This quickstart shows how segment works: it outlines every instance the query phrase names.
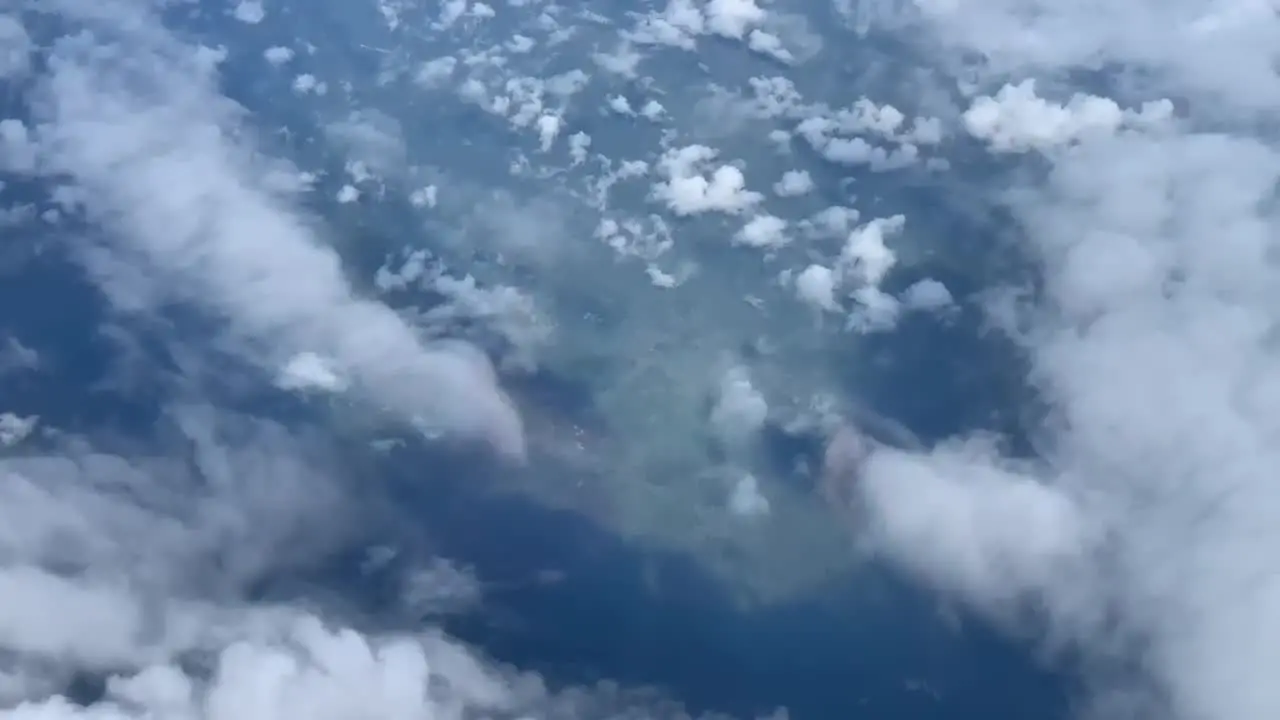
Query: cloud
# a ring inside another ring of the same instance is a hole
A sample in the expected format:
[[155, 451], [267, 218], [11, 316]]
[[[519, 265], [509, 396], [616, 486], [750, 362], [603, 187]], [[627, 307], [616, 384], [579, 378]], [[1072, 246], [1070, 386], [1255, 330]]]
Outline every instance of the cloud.
[[1272, 106], [1280, 95], [1280, 84], [1265, 48], [1273, 47], [1279, 32], [1271, 5], [1251, 0], [1212, 2], [1181, 0], [1169, 3], [1150, 0], [1122, 3], [1093, 2], [1069, 3], [1034, 0], [916, 0], [927, 29], [942, 31], [933, 37], [951, 49], [981, 53], [995, 72], [1056, 74], [1070, 68], [1101, 68], [1107, 61], [1128, 67], [1154, 70], [1189, 93], [1228, 102], [1251, 111]]
[[[1280, 542], [1280, 366], [1276, 330], [1280, 315], [1280, 257], [1274, 189], [1280, 177], [1280, 151], [1253, 120], [1280, 92], [1273, 56], [1280, 18], [1262, 3], [1054, 3], [1002, 0], [995, 2], [921, 3], [929, 43], [986, 55], [991, 62], [965, 117], [970, 133], [999, 153], [1036, 152], [1048, 173], [1008, 198], [1009, 206], [1026, 229], [1025, 250], [1041, 265], [1044, 301], [1028, 311], [1032, 329], [1019, 336], [1033, 364], [1032, 380], [1054, 408], [1043, 459], [1035, 468], [1011, 466], [992, 451], [942, 449], [920, 456], [884, 455], [871, 463], [863, 491], [869, 531], [883, 551], [920, 577], [1007, 622], [1035, 604], [1045, 611], [1020, 628], [1044, 631], [1102, 663], [1118, 654], [1140, 666], [1152, 688], [1145, 704], [1113, 717], [1175, 717], [1181, 720], [1256, 719], [1280, 717], [1280, 690], [1272, 678], [1280, 652], [1280, 585], [1275, 555]], [[1082, 94], [1054, 99], [1053, 86], [1033, 83], [1109, 63], [1139, 71], [1148, 79], [1109, 99]]]
[[335, 466], [321, 442], [273, 423], [217, 412], [204, 406], [172, 409], [156, 438], [135, 441], [127, 452], [108, 452], [102, 440], [68, 437], [10, 449], [0, 461], [0, 587], [6, 600], [0, 616], [0, 706], [48, 696], [64, 688], [73, 672], [133, 674], [151, 665], [175, 662], [183, 653], [215, 651], [238, 639], [250, 639], [275, 626], [284, 609], [240, 607], [239, 600], [251, 585], [278, 574], [304, 570], [354, 539], [365, 516], [360, 496], [332, 471]]
[[116, 16], [85, 3], [63, 2], [60, 8], [89, 25], [83, 33], [58, 39], [48, 54], [48, 70], [36, 90], [34, 135], [42, 174], [71, 183], [85, 215], [106, 232], [99, 242], [80, 241], [78, 252], [110, 299], [133, 310], [167, 300], [193, 303], [225, 321], [248, 355], [272, 372], [299, 352], [329, 357], [371, 402], [407, 420], [483, 438], [508, 456], [524, 455], [521, 421], [494, 381], [493, 373], [477, 355], [426, 345], [393, 309], [353, 291], [338, 256], [312, 222], [261, 180], [267, 169], [257, 157], [242, 111], [218, 92], [211, 53], [175, 42], [138, 6], [119, 2]]
[[326, 626], [316, 617], [304, 614], [284, 614], [276, 621], [270, 637], [248, 637], [229, 644], [215, 654], [209, 675], [192, 674], [176, 663], [156, 662], [109, 678], [103, 699], [85, 708], [61, 696], [23, 702], [2, 713], [11, 720], [126, 720], [134, 718], [163, 717], [175, 720], [276, 720], [300, 715], [320, 719], [359, 716], [387, 718], [453, 717], [465, 711], [497, 712], [517, 707], [521, 698], [507, 677], [481, 664], [468, 650], [435, 635], [369, 636], [347, 629]]
[[[554, 704], [562, 717], [577, 716], [579, 706], [597, 706], [600, 717], [631, 703], [614, 693], [585, 690], [550, 694], [537, 676], [504, 668], [432, 629], [365, 631], [355, 626], [359, 618], [309, 598], [308, 606], [243, 602], [251, 583], [352, 547], [348, 523], [360, 524], [359, 499], [369, 488], [345, 487], [322, 443], [270, 423], [202, 408], [174, 413], [171, 435], [118, 455], [96, 450], [90, 438], [68, 440], [64, 446], [6, 456], [0, 463], [0, 586], [5, 600], [0, 617], [0, 716], [8, 720], [283, 720], [301, 715], [320, 720], [361, 716], [387, 718], [527, 716]], [[464, 572], [438, 560], [407, 576], [403, 601], [413, 613], [440, 613], [476, 600], [478, 586]]]

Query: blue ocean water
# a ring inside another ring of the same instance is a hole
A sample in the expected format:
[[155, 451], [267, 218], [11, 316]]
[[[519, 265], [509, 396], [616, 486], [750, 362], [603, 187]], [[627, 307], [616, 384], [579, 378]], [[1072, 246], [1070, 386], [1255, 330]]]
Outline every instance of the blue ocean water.
[[689, 557], [637, 549], [578, 514], [552, 511], [516, 498], [475, 496], [466, 482], [437, 485], [409, 509], [424, 520], [447, 555], [470, 561], [497, 586], [551, 567], [564, 575], [557, 583], [527, 582], [492, 594], [485, 609], [446, 625], [454, 635], [476, 643], [497, 658], [544, 672], [551, 679], [571, 686], [603, 681], [660, 688], [695, 712], [721, 712], [751, 718], [784, 706], [793, 718], [870, 717], [935, 718], [1065, 718], [1069, 687], [1065, 679], [1035, 666], [1023, 649], [971, 622], [948, 621], [930, 594], [877, 567], [835, 579], [813, 595], [759, 609], [743, 609], [719, 583]]
[[[1071, 681], [1035, 665], [1031, 652], [961, 616], [944, 617], [931, 593], [877, 566], [835, 579], [813, 596], [761, 609], [744, 609], [705, 570], [688, 557], [638, 547], [582, 515], [553, 510], [524, 498], [493, 492], [484, 463], [439, 449], [412, 445], [401, 450], [352, 458], [376, 478], [370, 489], [390, 520], [369, 542], [423, 548], [473, 568], [486, 592], [480, 606], [444, 620], [445, 629], [495, 659], [543, 674], [553, 685], [576, 686], [606, 680], [628, 685], [656, 687], [693, 711], [762, 716], [781, 706], [799, 720], [838, 718], [913, 718], [947, 720], [1052, 720], [1068, 714]], [[176, 363], [160, 334], [176, 332], [190, 349], [200, 320], [175, 307], [173, 315], [143, 325], [105, 315], [104, 301], [62, 254], [52, 248], [0, 282], [0, 328], [40, 355], [41, 367], [6, 382], [7, 411], [37, 415], [59, 429], [144, 441], [166, 422], [161, 409], [191, 390], [174, 379]], [[999, 378], [1019, 376], [1011, 350], [986, 343], [970, 325], [919, 320], [869, 350], [887, 359], [849, 379], [849, 390], [928, 441], [974, 426], [1016, 431], [1017, 420], [999, 416], [1021, 388]], [[320, 128], [301, 106], [269, 101], [282, 95], [280, 81], [259, 77], [247, 51], [229, 60], [224, 76], [230, 94], [252, 109], [264, 123], [289, 127], [289, 137], [275, 139], [289, 152], [307, 152]], [[342, 551], [298, 585], [264, 577], [261, 592], [276, 595], [324, 587], [376, 622], [387, 601], [373, 579], [356, 569], [363, 545]], [[311, 409], [289, 404], [269, 388], [240, 385], [201, 386], [203, 398], [221, 391], [227, 404], [244, 403], [287, 424]], [[396, 243], [394, 209], [382, 204], [377, 219], [357, 218], [350, 232], [370, 239], [371, 251], [347, 255], [356, 270], [374, 268]], [[478, 112], [457, 117], [419, 143], [448, 147], [463, 126], [475, 141], [486, 121]], [[319, 12], [308, 21], [333, 38], [358, 36], [362, 31]], [[148, 354], [146, 377], [121, 377], [119, 353]], [[347, 71], [357, 82], [378, 70], [368, 53], [351, 51]], [[246, 32], [261, 33], [263, 49], [288, 28], [267, 24]], [[538, 581], [550, 570], [558, 581]]]
[[[946, 720], [1044, 720], [1067, 715], [1071, 682], [1035, 665], [1028, 651], [970, 621], [943, 618], [932, 595], [878, 567], [833, 580], [821, 592], [776, 606], [746, 611], [690, 557], [637, 548], [582, 515], [551, 509], [518, 496], [494, 492], [483, 476], [491, 469], [477, 459], [419, 445], [357, 461], [378, 480], [369, 486], [389, 510], [388, 520], [369, 542], [422, 548], [472, 567], [486, 590], [481, 605], [445, 619], [445, 629], [494, 658], [544, 675], [552, 686], [573, 687], [608, 680], [627, 686], [653, 686], [695, 712], [719, 712], [747, 718], [784, 707], [797, 719], [901, 717]], [[0, 286], [1, 324], [44, 359], [43, 371], [5, 383], [14, 410], [36, 412], [58, 427], [108, 429], [119, 437], [141, 440], [155, 433], [167, 392], [163, 383], [152, 384], [153, 398], [126, 386], [105, 384], [115, 346], [100, 337], [100, 302], [72, 268], [53, 259], [40, 259]], [[378, 579], [358, 570], [362, 547], [350, 547], [286, 590], [272, 590], [279, 578], [263, 578], [264, 594], [311, 594], [318, 587], [346, 600], [372, 623], [395, 599], [379, 592]], [[553, 570], [556, 582], [538, 581]]]

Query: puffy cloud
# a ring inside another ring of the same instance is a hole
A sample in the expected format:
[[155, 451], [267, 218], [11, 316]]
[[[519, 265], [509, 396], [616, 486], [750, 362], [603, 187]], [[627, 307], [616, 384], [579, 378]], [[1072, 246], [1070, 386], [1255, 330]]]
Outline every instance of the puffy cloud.
[[[870, 465], [863, 491], [873, 533], [891, 558], [1005, 622], [1024, 619], [1027, 605], [1044, 608], [1036, 627], [1100, 660], [1118, 652], [1141, 668], [1154, 688], [1136, 717], [1263, 719], [1280, 714], [1280, 692], [1270, 676], [1279, 651], [1265, 639], [1280, 633], [1280, 581], [1273, 553], [1280, 540], [1280, 488], [1273, 479], [1280, 456], [1280, 365], [1275, 339], [1280, 293], [1274, 188], [1280, 176], [1280, 154], [1252, 118], [1280, 92], [1272, 58], [1280, 17], [1255, 3], [1049, 3], [1002, 0], [995, 2], [921, 3], [931, 43], [986, 54], [996, 74], [979, 80], [1004, 89], [975, 99], [964, 119], [969, 130], [999, 150], [1037, 150], [1048, 175], [1009, 198], [1010, 207], [1025, 228], [1027, 253], [1040, 262], [1045, 303], [1029, 310], [1030, 331], [1019, 335], [1033, 366], [1032, 381], [1053, 407], [1042, 460], [1036, 468], [1011, 466], [992, 450], [881, 457]], [[1112, 99], [1079, 95], [1062, 105], [1038, 99], [1032, 79], [1105, 64], [1143, 68], [1160, 94]], [[1162, 96], [1189, 99], [1175, 120]]]
[[778, 195], [786, 197], [803, 195], [813, 190], [814, 183], [807, 171], [790, 170], [786, 172], [774, 186], [774, 190]]
[[[0, 614], [0, 716], [8, 720], [138, 720], [161, 717], [177, 720], [283, 720], [303, 714], [315, 718], [409, 718], [531, 713], [550, 704], [601, 703], [601, 715], [614, 698], [580, 690], [563, 699], [549, 693], [536, 676], [511, 672], [431, 629], [367, 632], [342, 622], [343, 614], [313, 599], [306, 608], [242, 601], [251, 582], [285, 573], [291, 566], [322, 561], [336, 549], [351, 547], [345, 525], [359, 515], [359, 493], [345, 494], [321, 443], [308, 441], [277, 426], [202, 409], [177, 416], [178, 442], [161, 441], [134, 455], [115, 455], [89, 449], [96, 443], [83, 438], [42, 454], [9, 455], [0, 464], [0, 590], [6, 599]], [[439, 613], [475, 601], [479, 588], [465, 573], [438, 560], [419, 570], [408, 566], [403, 603], [414, 613]], [[103, 681], [99, 696], [87, 698], [68, 689], [80, 677]]]
[[1174, 109], [1169, 101], [1148, 102], [1139, 110], [1123, 110], [1113, 99], [1081, 94], [1074, 95], [1066, 105], [1058, 105], [1037, 97], [1034, 78], [1015, 85], [1006, 85], [994, 96], [980, 96], [964, 114], [963, 122], [971, 134], [986, 141], [995, 151], [1014, 152], [1035, 149], [1045, 150], [1098, 134], [1113, 134], [1122, 128], [1143, 127], [1168, 119]]
[[[464, 712], [509, 710], [520, 698], [506, 678], [481, 664], [470, 652], [435, 635], [367, 636], [350, 629], [330, 627], [311, 614], [286, 613], [274, 621], [272, 630], [266, 637], [249, 634], [217, 651], [210, 675], [193, 673], [174, 662], [154, 662], [109, 677], [103, 699], [85, 708], [62, 697], [25, 701], [2, 713], [11, 720], [125, 720], [162, 717], [178, 720], [281, 720], [303, 714], [312, 718], [346, 718], [354, 715], [383, 718], [460, 717]], [[99, 615], [108, 620], [111, 606], [103, 606]]]

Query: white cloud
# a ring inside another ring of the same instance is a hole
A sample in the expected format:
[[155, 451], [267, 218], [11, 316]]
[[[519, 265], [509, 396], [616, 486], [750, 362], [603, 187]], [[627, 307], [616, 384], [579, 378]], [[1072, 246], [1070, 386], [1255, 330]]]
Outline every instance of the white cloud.
[[435, 184], [414, 190], [410, 193], [409, 198], [411, 204], [416, 207], [434, 208], [437, 204], [438, 200], [438, 188]]
[[1135, 67], [1160, 68], [1179, 88], [1203, 97], [1221, 99], [1249, 111], [1274, 105], [1280, 98], [1280, 81], [1264, 48], [1271, 47], [1278, 34], [1272, 6], [1252, 0], [1229, 0], [1218, 2], [1140, 0], [1123, 4], [1093, 3], [1047, 5], [1036, 0], [931, 0], [916, 3], [926, 22], [926, 29], [943, 31], [947, 43], [983, 54], [993, 73], [1054, 71], [1066, 68], [1098, 68], [1099, 58]]
[[313, 93], [317, 95], [326, 95], [328, 89], [327, 84], [318, 80], [314, 75], [307, 73], [297, 75], [293, 83], [293, 89], [300, 94], [304, 94]]
[[[821, 39], [809, 30], [803, 17], [777, 14], [765, 9], [755, 0], [669, 0], [663, 9], [638, 16], [636, 26], [622, 35], [627, 42], [645, 45], [666, 45], [689, 51], [697, 50], [699, 36], [714, 35], [744, 43], [748, 49], [789, 65], [811, 58], [821, 47]], [[633, 73], [636, 59], [634, 55], [629, 70]]]
[[642, 17], [635, 29], [624, 36], [628, 41], [643, 44], [663, 44], [690, 50], [696, 48], [696, 37], [706, 32], [706, 19], [701, 9], [696, 6], [692, 0], [669, 0], [665, 9]]
[[635, 111], [631, 106], [629, 101], [625, 96], [619, 95], [609, 96], [607, 102], [608, 106], [612, 111], [621, 115], [630, 116], [635, 116]]
[[[973, 102], [964, 123], [996, 151], [1037, 150], [1046, 178], [1020, 187], [1007, 201], [1025, 232], [1025, 249], [1041, 268], [1045, 303], [1025, 316], [1035, 325], [1019, 337], [1029, 355], [1037, 388], [1054, 408], [1040, 468], [1010, 467], [994, 453], [939, 451], [920, 457], [886, 456], [871, 464], [863, 489], [882, 548], [904, 565], [1006, 622], [1018, 619], [1018, 603], [1033, 599], [1043, 610], [1050, 639], [1075, 644], [1090, 658], [1124, 657], [1143, 671], [1154, 689], [1147, 708], [1102, 717], [1259, 720], [1280, 716], [1280, 689], [1272, 677], [1280, 652], [1267, 638], [1280, 635], [1280, 582], [1273, 551], [1280, 543], [1280, 450], [1280, 364], [1275, 339], [1280, 303], [1275, 191], [1280, 165], [1273, 137], [1254, 122], [1280, 95], [1273, 57], [1280, 19], [1262, 2], [1047, 4], [1025, 0], [922, 3], [926, 42], [982, 54], [991, 64], [978, 85], [1004, 89]], [[1133, 69], [1152, 80], [1111, 99], [1080, 94], [1062, 106], [1038, 99], [1032, 79], [1109, 66]], [[1184, 99], [1175, 121], [1163, 96]]]
[[349, 113], [342, 121], [332, 123], [325, 128], [327, 138], [345, 152], [348, 158], [347, 171], [358, 182], [378, 175], [393, 174], [404, 166], [406, 156], [404, 134], [399, 122], [386, 114], [373, 110], [362, 110]]
[[853, 208], [841, 206], [831, 206], [817, 213], [803, 222], [803, 226], [807, 232], [817, 237], [827, 238], [846, 237], [853, 229], [860, 217], [860, 212]]
[[730, 511], [736, 515], [746, 518], [753, 518], [769, 514], [771, 505], [766, 497], [760, 492], [758, 480], [752, 475], [748, 474], [741, 477], [735, 485], [730, 495], [729, 502]]
[[846, 239], [837, 263], [841, 287], [849, 287], [849, 294], [858, 304], [857, 311], [849, 316], [848, 327], [869, 331], [890, 329], [898, 318], [900, 310], [898, 300], [882, 290], [881, 285], [889, 273], [898, 263], [896, 254], [886, 243], [886, 238], [901, 232], [905, 224], [905, 215], [896, 215], [886, 218], [877, 218], [850, 232]]
[[248, 24], [257, 24], [262, 22], [265, 18], [265, 9], [262, 0], [238, 0], [233, 11], [233, 16], [241, 22]]
[[712, 31], [725, 37], [742, 40], [750, 28], [761, 23], [765, 19], [766, 13], [754, 0], [709, 0], [704, 10], [707, 20], [707, 26]]
[[8, 15], [0, 15], [0, 80], [19, 77], [25, 75], [29, 69], [31, 52], [34, 48], [22, 24], [16, 19]]
[[639, 112], [648, 119], [655, 121], [660, 119], [666, 114], [666, 109], [662, 104], [655, 100], [648, 100]]
[[796, 62], [795, 56], [783, 46], [783, 41], [778, 36], [766, 31], [756, 29], [749, 32], [748, 47], [754, 51], [771, 57], [781, 62], [789, 64]]
[[317, 390], [331, 392], [338, 392], [344, 390], [347, 384], [334, 370], [329, 362], [314, 353], [304, 352], [292, 357], [281, 370], [276, 381], [278, 386], [287, 390]]
[[505, 340], [510, 346], [505, 356], [501, 358], [504, 367], [532, 368], [536, 366], [539, 353], [551, 342], [553, 323], [544, 316], [532, 297], [512, 286], [482, 287], [470, 274], [459, 279], [435, 272], [426, 276], [424, 285], [450, 301], [424, 312], [422, 318], [428, 328], [445, 326], [458, 319], [479, 323]]
[[416, 82], [424, 88], [433, 89], [441, 86], [451, 79], [457, 66], [457, 59], [451, 56], [443, 56], [426, 61], [422, 63], [415, 77]]
[[994, 466], [989, 459], [964, 447], [939, 449], [930, 456], [916, 457], [885, 451], [872, 455], [862, 498], [868, 505], [876, 536], [892, 539], [886, 550], [909, 568], [963, 596], [981, 610], [1017, 615], [1029, 594], [1054, 591], [1067, 575], [1079, 575], [1073, 564], [1080, 564], [1092, 541], [1086, 519], [1070, 500], [1032, 478]]
[[264, 51], [264, 57], [271, 65], [282, 65], [290, 61], [295, 56], [295, 52], [291, 48], [283, 46], [273, 46]]
[[750, 219], [734, 236], [734, 243], [756, 248], [775, 249], [785, 245], [789, 242], [786, 232], [788, 222], [776, 216], [765, 214], [761, 214]]
[[726, 371], [720, 381], [717, 396], [711, 412], [710, 423], [717, 436], [730, 448], [740, 448], [757, 433], [765, 421], [768, 413], [768, 405], [763, 395], [754, 386], [746, 369], [735, 365]]
[[834, 311], [840, 309], [835, 296], [837, 285], [834, 272], [830, 268], [816, 264], [812, 264], [799, 273], [794, 279], [795, 287], [798, 297], [803, 301], [821, 310]]
[[845, 273], [863, 285], [878, 286], [897, 262], [896, 254], [886, 245], [886, 238], [901, 231], [905, 223], [905, 216], [896, 215], [888, 218], [877, 218], [850, 233], [842, 250], [840, 261]]
[[809, 173], [805, 171], [790, 170], [785, 172], [778, 182], [774, 186], [775, 193], [781, 196], [790, 197], [806, 194], [814, 189], [814, 183]]
[[[385, 718], [456, 717], [469, 712], [508, 714], [547, 699], [538, 679], [497, 668], [432, 630], [367, 634], [328, 622], [313, 613], [284, 607], [215, 605], [178, 599], [179, 587], [194, 591], [198, 585], [175, 585], [158, 594], [137, 583], [156, 562], [167, 578], [218, 571], [213, 561], [175, 553], [174, 525], [143, 507], [161, 503], [171, 494], [168, 483], [184, 480], [158, 465], [127, 478], [86, 472], [66, 487], [59, 506], [38, 505], [8, 491], [1, 515], [6, 525], [21, 519], [28, 531], [43, 528], [63, 534], [55, 539], [65, 544], [73, 521], [83, 521], [86, 541], [125, 542], [151, 561], [148, 565], [97, 557], [83, 574], [45, 572], [28, 544], [23, 555], [6, 545], [6, 566], [0, 573], [0, 588], [6, 600], [0, 615], [0, 646], [5, 650], [6, 674], [0, 688], [1, 716], [15, 720], [140, 720], [161, 717], [177, 720], [284, 720], [302, 715], [323, 720], [362, 716]], [[457, 572], [436, 563], [416, 577], [406, 601], [416, 610], [435, 612], [454, 599], [441, 594], [453, 588], [465, 599], [476, 590]], [[194, 534], [200, 525], [238, 514], [242, 519], [274, 509], [247, 495], [220, 505], [214, 497], [182, 496], [193, 505], [171, 520], [195, 524], [181, 529]], [[106, 681], [104, 698], [83, 707], [59, 694], [75, 670], [100, 673]], [[211, 539], [210, 552], [225, 553], [264, 539], [223, 535]], [[326, 481], [316, 472], [309, 486], [290, 489], [291, 499], [306, 505], [307, 494]], [[246, 482], [272, 484], [281, 478], [271, 473], [252, 473]], [[296, 459], [297, 448], [268, 444], [277, 457]], [[122, 497], [114, 482], [129, 479], [133, 497]], [[261, 524], [271, 527], [286, 518], [285, 506]], [[312, 526], [334, 528], [323, 515], [309, 519]], [[60, 477], [46, 473], [35, 486], [41, 488]], [[189, 663], [193, 650], [208, 662]], [[119, 518], [121, 509], [139, 514], [135, 518]], [[230, 472], [252, 469], [233, 461]], [[90, 536], [100, 529], [116, 531], [106, 536]]]
[[[366, 486], [347, 489], [321, 443], [291, 434], [280, 426], [191, 407], [171, 414], [179, 442], [159, 443], [135, 458], [94, 452], [92, 439], [69, 440], [54, 454], [9, 454], [0, 461], [0, 593], [0, 648], [4, 653], [4, 681], [0, 683], [0, 716], [7, 718], [125, 720], [162, 717], [178, 720], [284, 720], [302, 713], [315, 718], [342, 718], [369, 712], [381, 718], [448, 716], [465, 711], [508, 711], [543, 695], [537, 682], [521, 683], [431, 630], [368, 635], [327, 622], [313, 613], [280, 606], [245, 607], [238, 602], [248, 584], [315, 561], [348, 544]], [[435, 561], [406, 578], [404, 603], [412, 611], [437, 613], [475, 599], [478, 588], [464, 573]], [[60, 694], [78, 671], [106, 678], [106, 697], [89, 707], [77, 706]], [[212, 662], [190, 663], [193, 651]]]
[[39, 668], [109, 670], [171, 657], [171, 653], [217, 641], [223, 626], [217, 612], [194, 599], [236, 597], [245, 584], [311, 559], [346, 541], [353, 515], [338, 512], [355, 509], [338, 479], [326, 473], [322, 449], [273, 425], [193, 408], [174, 412], [172, 427], [181, 441], [134, 459], [95, 451], [88, 441], [63, 442], [52, 455], [12, 450], [0, 463], [0, 553], [7, 559], [0, 581], [7, 602], [0, 614], [0, 647]]
[[440, 558], [434, 558], [431, 562], [408, 573], [403, 582], [401, 605], [418, 616], [438, 616], [473, 609], [482, 599], [482, 588], [480, 582], [466, 569]]
[[937, 280], [927, 278], [914, 283], [905, 290], [900, 299], [903, 304], [912, 309], [927, 310], [938, 310], [952, 305], [954, 301], [950, 292], [946, 286]]
[[7, 447], [20, 443], [31, 435], [35, 430], [38, 423], [38, 418], [34, 416], [25, 417], [9, 413], [0, 413], [0, 447]]
[[702, 145], [692, 145], [666, 152], [658, 162], [658, 168], [667, 179], [653, 186], [654, 197], [665, 202], [676, 215], [691, 215], [705, 212], [740, 213], [753, 207], [763, 200], [763, 194], [746, 189], [744, 175], [740, 169], [732, 165], [725, 164], [708, 171], [717, 154], [713, 149]]
[[1035, 149], [1043, 150], [1080, 140], [1091, 135], [1115, 133], [1123, 127], [1142, 127], [1166, 120], [1172, 116], [1172, 105], [1168, 100], [1147, 103], [1139, 110], [1124, 110], [1114, 100], [1090, 95], [1077, 94], [1065, 105], [1055, 105], [1036, 96], [1034, 79], [1028, 79], [1016, 85], [1005, 85], [996, 95], [976, 98], [963, 117], [964, 125], [972, 135], [986, 141], [996, 151], [1013, 152]]
[[451, 716], [464, 711], [501, 712], [518, 706], [521, 698], [503, 676], [482, 666], [466, 649], [435, 636], [367, 636], [346, 628], [329, 627], [313, 616], [298, 614], [280, 619], [271, 639], [247, 638], [227, 646], [218, 653], [209, 678], [187, 674], [177, 663], [153, 662], [109, 678], [104, 700], [89, 707], [78, 706], [60, 697], [24, 702], [4, 713], [13, 720], [136, 720], [161, 716], [173, 720], [283, 720], [301, 715], [322, 720], [360, 716], [408, 720], [424, 717]]
[[[234, 138], [239, 110], [219, 95], [209, 75], [192, 59], [192, 52], [144, 23], [129, 46], [95, 43], [91, 34], [61, 40], [52, 55], [38, 106], [42, 170], [68, 178], [83, 191], [86, 211], [109, 235], [86, 258], [109, 294], [127, 289], [107, 275], [126, 265], [145, 269], [151, 282], [169, 296], [197, 304], [229, 320], [234, 332], [259, 346], [267, 342], [267, 371], [298, 352], [316, 352], [331, 358], [371, 401], [404, 418], [485, 438], [505, 454], [523, 456], [523, 436], [519, 417], [495, 384], [492, 372], [471, 356], [425, 345], [392, 309], [355, 293], [345, 279], [337, 253], [322, 243], [312, 223], [259, 181], [253, 150]], [[137, 92], [138, 78], [145, 78], [149, 92]]]

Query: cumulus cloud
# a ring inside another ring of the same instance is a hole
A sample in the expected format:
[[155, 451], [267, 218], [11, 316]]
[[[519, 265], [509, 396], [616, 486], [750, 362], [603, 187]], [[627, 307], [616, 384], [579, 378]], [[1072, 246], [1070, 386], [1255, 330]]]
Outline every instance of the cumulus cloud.
[[[1006, 621], [1033, 603], [1044, 609], [1030, 627], [1072, 644], [1096, 660], [1116, 651], [1141, 667], [1152, 687], [1145, 705], [1122, 716], [1192, 720], [1273, 718], [1280, 715], [1280, 692], [1272, 677], [1280, 634], [1280, 579], [1274, 553], [1280, 542], [1280, 450], [1280, 364], [1275, 340], [1280, 294], [1274, 189], [1280, 174], [1280, 151], [1252, 120], [1280, 89], [1272, 56], [1280, 18], [1257, 3], [1048, 3], [1003, 0], [920, 4], [932, 43], [985, 55], [993, 72], [963, 118], [970, 133], [997, 152], [1037, 150], [1048, 174], [1008, 201], [1026, 230], [1026, 251], [1039, 262], [1044, 282], [1044, 301], [1027, 312], [1033, 328], [1019, 337], [1033, 364], [1032, 381], [1054, 408], [1045, 455], [1037, 468], [1010, 467], [992, 450], [881, 458], [872, 464], [863, 490], [871, 532], [888, 554], [921, 577]], [[1080, 94], [1041, 101], [1034, 79], [1109, 64], [1146, 71], [1154, 80], [1113, 99]], [[1176, 118], [1166, 97], [1190, 100]]]
[[763, 194], [747, 189], [743, 172], [734, 165], [723, 164], [711, 170], [710, 166], [718, 154], [712, 148], [701, 145], [692, 145], [667, 151], [657, 165], [665, 179], [653, 185], [653, 197], [666, 203], [672, 212], [681, 216], [710, 212], [739, 214], [759, 204], [763, 198]]
[[62, 697], [24, 701], [3, 714], [13, 720], [124, 720], [159, 717], [181, 720], [273, 720], [286, 717], [339, 718], [357, 716], [393, 718], [456, 716], [465, 710], [498, 712], [517, 707], [520, 697], [506, 678], [481, 664], [469, 651], [436, 635], [367, 636], [352, 630], [326, 626], [318, 618], [304, 614], [282, 614], [266, 638], [249, 634], [217, 651], [208, 677], [188, 673], [177, 663], [155, 662], [110, 677], [101, 700], [86, 708]]
[[[509, 671], [432, 629], [369, 631], [357, 629], [354, 617], [312, 602], [307, 606], [243, 602], [252, 584], [325, 559], [359, 537], [359, 498], [369, 490], [346, 485], [322, 441], [274, 424], [201, 407], [172, 411], [171, 435], [121, 454], [106, 452], [91, 438], [69, 439], [59, 447], [5, 456], [0, 466], [0, 716], [9, 720], [284, 720], [288, 718], [402, 718], [486, 716], [569, 716], [583, 703], [600, 703], [601, 714], [615, 698], [584, 691], [553, 696], [535, 675]], [[406, 578], [404, 606], [417, 613], [440, 613], [476, 600], [477, 584], [463, 572], [437, 560]]]

